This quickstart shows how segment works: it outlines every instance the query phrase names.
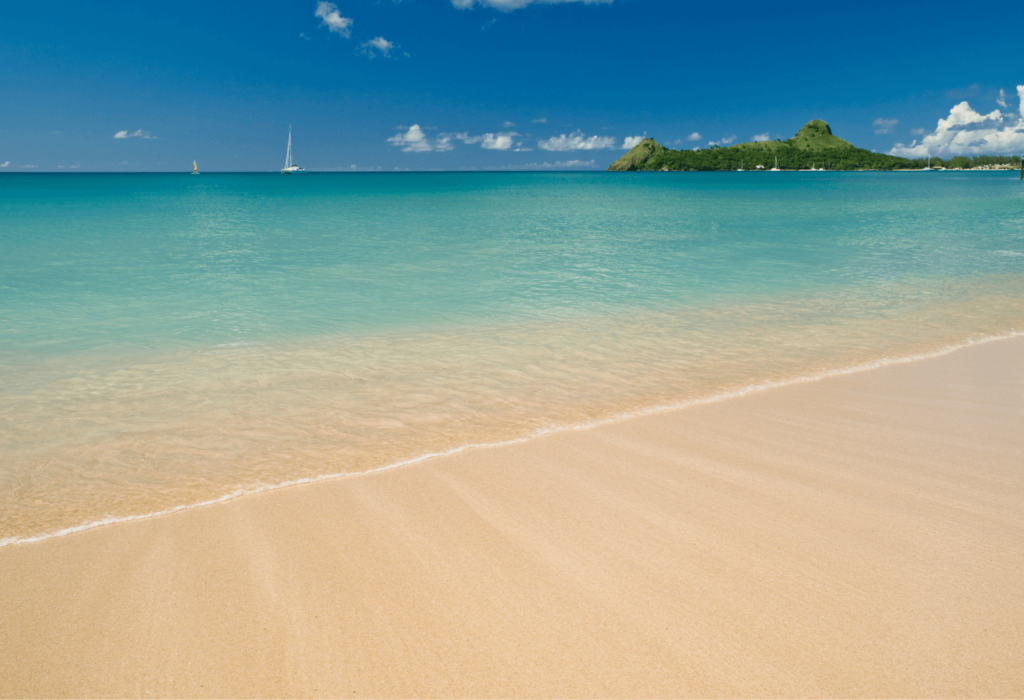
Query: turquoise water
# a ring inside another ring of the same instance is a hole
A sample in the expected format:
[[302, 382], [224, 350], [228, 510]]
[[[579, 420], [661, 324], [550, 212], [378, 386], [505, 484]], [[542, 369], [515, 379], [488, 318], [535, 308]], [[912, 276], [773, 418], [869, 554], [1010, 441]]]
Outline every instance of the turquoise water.
[[295, 480], [373, 469], [470, 444], [524, 438], [539, 432], [876, 361], [926, 352], [1024, 329], [1024, 187], [1010, 174], [970, 173], [362, 174], [0, 175], [0, 540], [35, 536], [110, 518], [136, 516]]

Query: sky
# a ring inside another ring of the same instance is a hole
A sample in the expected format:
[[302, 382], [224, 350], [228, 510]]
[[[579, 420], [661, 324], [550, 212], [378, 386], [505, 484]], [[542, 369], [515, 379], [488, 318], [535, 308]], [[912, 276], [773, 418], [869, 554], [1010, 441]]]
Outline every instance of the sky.
[[827, 120], [835, 134], [863, 148], [909, 156], [1024, 152], [1024, 130], [1018, 86], [1024, 83], [1021, 43], [1011, 30], [1024, 11], [1009, 3], [997, 8], [938, 2], [693, 3], [675, 0], [307, 0], [132, 2], [11, 2], [0, 9], [0, 171], [183, 171], [196, 159], [202, 171], [273, 171], [283, 167], [289, 126], [293, 129], [294, 162], [308, 170], [473, 170], [604, 169], [645, 134], [674, 149], [790, 137], [811, 118]]

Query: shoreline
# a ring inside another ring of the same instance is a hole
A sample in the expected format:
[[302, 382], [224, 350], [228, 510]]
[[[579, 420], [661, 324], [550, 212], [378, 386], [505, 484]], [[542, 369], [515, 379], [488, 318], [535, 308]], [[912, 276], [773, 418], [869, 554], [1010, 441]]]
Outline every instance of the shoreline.
[[763, 382], [701, 398], [689, 399], [666, 405], [658, 405], [589, 422], [543, 429], [522, 437], [502, 441], [465, 444], [443, 452], [425, 454], [359, 472], [341, 472], [286, 481], [272, 485], [240, 489], [215, 498], [195, 503], [183, 504], [155, 512], [107, 518], [36, 535], [0, 537], [0, 550], [7, 546], [37, 543], [113, 525], [170, 516], [189, 510], [222, 504], [241, 498], [298, 486], [373, 475], [463, 453], [471, 450], [495, 448], [526, 443], [550, 435], [571, 431], [584, 431], [640, 417], [679, 410], [736, 398], [773, 389], [819, 381], [834, 377], [860, 373], [889, 366], [915, 362], [939, 357], [975, 346], [1024, 336], [1024, 331], [1013, 330], [1002, 334], [963, 341], [931, 351], [892, 358], [886, 357], [848, 367], [830, 370], [784, 380]]
[[485, 450], [470, 450], [362, 479], [342, 479], [267, 492], [219, 504], [0, 551], [0, 697], [97, 697], [102, 696], [231, 697], [1016, 697], [1024, 693], [1024, 591], [1017, 585], [1024, 570], [1024, 435], [1024, 336], [760, 392]]

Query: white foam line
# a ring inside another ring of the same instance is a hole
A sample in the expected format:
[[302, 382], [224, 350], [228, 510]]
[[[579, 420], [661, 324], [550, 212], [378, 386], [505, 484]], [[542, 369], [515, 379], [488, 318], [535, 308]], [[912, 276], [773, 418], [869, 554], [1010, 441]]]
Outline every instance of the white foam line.
[[580, 424], [541, 429], [521, 438], [495, 442], [466, 444], [447, 451], [430, 453], [359, 472], [330, 474], [287, 481], [273, 485], [237, 490], [216, 498], [196, 503], [179, 505], [165, 510], [137, 515], [112, 517], [29, 537], [9, 537], [0, 539], [0, 547], [38, 542], [113, 524], [161, 517], [182, 511], [221, 503], [241, 497], [294, 486], [344, 478], [359, 477], [408, 466], [439, 457], [451, 456], [471, 449], [500, 447], [527, 442], [546, 435], [573, 430], [586, 430], [632, 418], [725, 400], [784, 386], [813, 382], [828, 378], [861, 372], [897, 364], [903, 364], [943, 356], [962, 349], [990, 342], [1024, 336], [1024, 331], [1012, 331], [1006, 334], [970, 340], [929, 352], [894, 358], [886, 358], [845, 368], [825, 371], [802, 377], [760, 383], [710, 396], [618, 414], [608, 418]]

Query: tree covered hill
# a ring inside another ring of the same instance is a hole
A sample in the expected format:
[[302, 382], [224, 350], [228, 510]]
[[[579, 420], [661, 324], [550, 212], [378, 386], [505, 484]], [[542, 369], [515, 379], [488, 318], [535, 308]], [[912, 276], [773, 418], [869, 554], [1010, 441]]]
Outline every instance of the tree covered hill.
[[722, 148], [715, 146], [707, 149], [675, 151], [665, 148], [650, 138], [645, 139], [609, 167], [610, 171], [657, 170], [681, 171], [738, 170], [741, 166], [752, 171], [759, 165], [767, 169], [775, 167], [777, 157], [778, 168], [791, 170], [817, 168], [836, 170], [876, 169], [884, 170], [921, 167], [909, 159], [875, 153], [855, 147], [848, 142], [833, 135], [828, 124], [821, 120], [813, 120], [803, 127], [794, 137], [787, 140], [745, 143]]

